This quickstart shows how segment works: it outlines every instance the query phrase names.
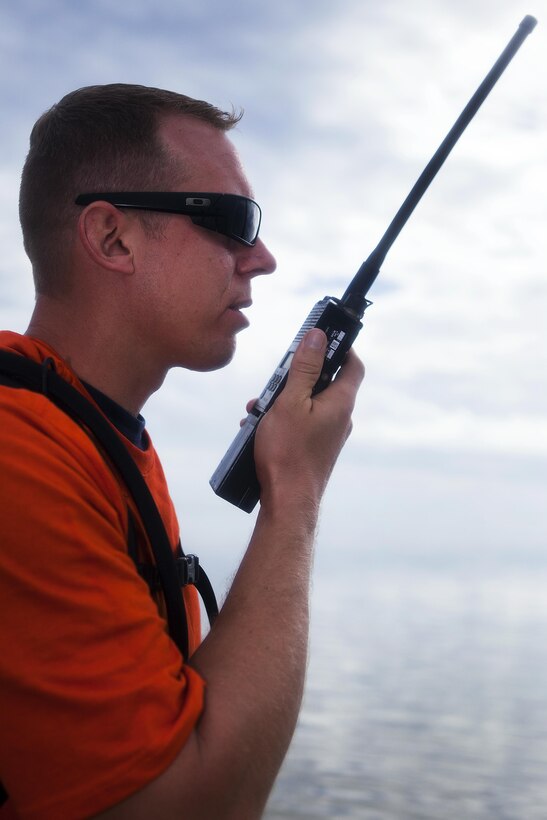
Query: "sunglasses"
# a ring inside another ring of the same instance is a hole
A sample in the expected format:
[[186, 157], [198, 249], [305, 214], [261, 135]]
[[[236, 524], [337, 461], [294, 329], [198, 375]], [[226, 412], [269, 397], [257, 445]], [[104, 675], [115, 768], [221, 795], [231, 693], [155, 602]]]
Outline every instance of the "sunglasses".
[[105, 201], [121, 208], [130, 208], [184, 215], [189, 216], [194, 224], [224, 235], [246, 246], [254, 246], [257, 240], [261, 221], [261, 210], [257, 203], [250, 198], [232, 194], [188, 192], [130, 192], [108, 193], [102, 192], [81, 194], [76, 198], [75, 203], [84, 206], [96, 201]]

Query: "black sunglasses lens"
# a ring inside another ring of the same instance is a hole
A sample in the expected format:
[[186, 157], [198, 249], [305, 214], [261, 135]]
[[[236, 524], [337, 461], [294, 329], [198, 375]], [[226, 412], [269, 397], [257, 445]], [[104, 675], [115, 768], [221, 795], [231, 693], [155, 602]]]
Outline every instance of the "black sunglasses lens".
[[247, 244], [253, 245], [256, 241], [260, 225], [260, 208], [254, 201], [244, 198], [234, 196], [230, 203], [231, 228], [230, 232], [233, 237], [238, 238]]
[[247, 220], [246, 222], [248, 234], [245, 238], [248, 241], [254, 244], [258, 237], [261, 219], [261, 212], [259, 206], [253, 201], [247, 201]]

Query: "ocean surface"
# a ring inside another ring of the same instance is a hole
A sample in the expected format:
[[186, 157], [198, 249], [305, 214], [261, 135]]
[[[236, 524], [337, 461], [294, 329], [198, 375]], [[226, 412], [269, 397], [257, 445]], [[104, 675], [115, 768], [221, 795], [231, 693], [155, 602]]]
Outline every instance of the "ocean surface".
[[268, 805], [265, 820], [349, 818], [368, 820], [545, 820], [547, 816], [547, 567], [509, 565], [492, 568], [440, 568], [433, 570], [391, 566], [358, 568], [332, 579], [326, 571], [316, 571], [313, 599], [311, 652], [304, 705], [294, 739]]

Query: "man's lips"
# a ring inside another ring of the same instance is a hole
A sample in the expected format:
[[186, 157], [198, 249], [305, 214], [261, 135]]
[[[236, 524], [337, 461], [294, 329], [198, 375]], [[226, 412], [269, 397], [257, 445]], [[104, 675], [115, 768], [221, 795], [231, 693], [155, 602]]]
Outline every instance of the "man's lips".
[[229, 309], [236, 311], [239, 311], [246, 308], [250, 307], [252, 305], [252, 301], [249, 297], [248, 299], [242, 299], [235, 302], [230, 305]]
[[229, 315], [231, 316], [236, 323], [238, 328], [242, 329], [250, 325], [250, 323], [247, 317], [242, 311], [252, 305], [252, 300], [249, 298], [243, 298], [235, 301], [229, 305], [228, 310]]

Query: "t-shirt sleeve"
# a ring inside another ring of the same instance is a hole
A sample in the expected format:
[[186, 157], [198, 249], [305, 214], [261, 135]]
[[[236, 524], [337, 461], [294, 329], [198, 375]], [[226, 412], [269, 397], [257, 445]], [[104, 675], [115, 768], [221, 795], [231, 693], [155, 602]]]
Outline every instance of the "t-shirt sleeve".
[[139, 577], [126, 550], [126, 511], [119, 485], [86, 433], [40, 395], [28, 395], [11, 408], [9, 399], [0, 403], [0, 605], [2, 610], [0, 636], [1, 718], [0, 776], [19, 818], [89, 817], [121, 801], [158, 776], [172, 763], [194, 727], [203, 709], [204, 682], [194, 670], [184, 664], [143, 581]]

